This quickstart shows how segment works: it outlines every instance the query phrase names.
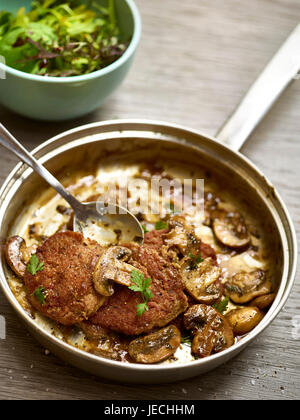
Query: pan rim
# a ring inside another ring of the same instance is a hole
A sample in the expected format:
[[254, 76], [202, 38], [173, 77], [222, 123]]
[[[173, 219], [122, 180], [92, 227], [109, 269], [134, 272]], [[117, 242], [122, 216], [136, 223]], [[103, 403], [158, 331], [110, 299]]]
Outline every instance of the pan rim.
[[[80, 138], [84, 138], [84, 132], [93, 129], [114, 126], [148, 126], [151, 132], [155, 132], [154, 127], [169, 128], [196, 135], [215, 143], [222, 147], [228, 152], [235, 154], [238, 158], [246, 163], [254, 172], [258, 174], [273, 191], [274, 196], [284, 215], [287, 223], [292, 247], [292, 252], [289, 258], [290, 262], [290, 272], [283, 283], [284, 271], [281, 281], [280, 291], [282, 289], [281, 293], [276, 300], [268, 312], [264, 320], [242, 340], [224, 351], [206, 358], [180, 364], [160, 365], [143, 365], [135, 363], [129, 364], [108, 359], [85, 352], [66, 343], [47, 332], [40, 326], [29, 316], [18, 302], [9, 286], [1, 263], [0, 284], [2, 289], [6, 297], [14, 309], [18, 314], [34, 331], [64, 350], [70, 352], [87, 360], [103, 365], [116, 367], [128, 371], [147, 371], [176, 370], [187, 369], [192, 366], [196, 368], [201, 365], [209, 364], [232, 353], [236, 354], [240, 350], [262, 332], [271, 323], [281, 310], [289, 296], [295, 280], [296, 269], [297, 265], [297, 240], [294, 226], [288, 210], [278, 192], [260, 170], [246, 157], [239, 152], [234, 151], [216, 139], [199, 131], [180, 125], [160, 121], [139, 119], [126, 119], [122, 120], [112, 120], [93, 123], [77, 127], [59, 134], [46, 141], [34, 149], [32, 153], [39, 158], [39, 154], [45, 152], [40, 158], [49, 156], [50, 151], [44, 150], [59, 140], [75, 134], [83, 133]], [[0, 191], [0, 212], [3, 211], [3, 201], [2, 196], [11, 182], [17, 182], [18, 178], [14, 178], [23, 165], [19, 162], [10, 173], [4, 182]], [[66, 145], [73, 141], [66, 141]], [[137, 131], [143, 131], [138, 128]], [[277, 208], [276, 211], [279, 215]]]

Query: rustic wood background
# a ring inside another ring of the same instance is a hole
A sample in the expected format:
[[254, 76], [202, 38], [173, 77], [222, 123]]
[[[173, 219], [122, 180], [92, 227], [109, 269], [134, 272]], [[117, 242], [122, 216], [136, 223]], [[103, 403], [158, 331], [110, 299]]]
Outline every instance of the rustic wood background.
[[[0, 107], [0, 120], [30, 149], [57, 133], [85, 123], [114, 118], [151, 118], [180, 123], [213, 135], [231, 113], [246, 92], [248, 88], [300, 19], [300, 5], [299, 0], [169, 0], [137, 0], [143, 19], [143, 38], [133, 69], [123, 86], [100, 110], [80, 120], [53, 124], [36, 122], [21, 118]], [[0, 296], [0, 313], [7, 320], [7, 339], [0, 342], [0, 398], [13, 399], [172, 399], [298, 399], [300, 395], [300, 337], [292, 323], [300, 320], [300, 285], [298, 276], [295, 287], [284, 309], [268, 329], [240, 355], [225, 365], [207, 374], [184, 382], [158, 386], [118, 385], [112, 382], [92, 377], [72, 367], [66, 365], [52, 355], [45, 355], [44, 350], [28, 334], [3, 296]], [[277, 186], [288, 207], [300, 234], [300, 138], [300, 81], [295, 81], [283, 95], [243, 148], [243, 152], [254, 161]], [[4, 180], [17, 161], [11, 154], [1, 148], [0, 155], [0, 182]]]

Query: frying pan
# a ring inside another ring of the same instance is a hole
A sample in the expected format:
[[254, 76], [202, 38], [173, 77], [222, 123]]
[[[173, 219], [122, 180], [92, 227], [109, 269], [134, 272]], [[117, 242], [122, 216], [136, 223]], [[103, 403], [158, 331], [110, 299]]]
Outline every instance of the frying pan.
[[[58, 135], [36, 148], [33, 153], [47, 168], [58, 176], [71, 167], [89, 159], [100, 159], [108, 155], [118, 156], [123, 154], [151, 153], [154, 149], [161, 156], [171, 156], [175, 153], [192, 164], [205, 165], [212, 168], [230, 183], [229, 187], [242, 199], [251, 204], [253, 210], [265, 223], [265, 229], [271, 231], [276, 252], [275, 260], [278, 265], [278, 292], [274, 302], [264, 318], [255, 329], [235, 345], [222, 352], [200, 360], [181, 364], [170, 364], [148, 365], [128, 364], [110, 360], [84, 352], [51, 335], [49, 331], [30, 317], [17, 301], [8, 284], [9, 271], [2, 251], [0, 267], [0, 283], [4, 294], [35, 338], [46, 348], [69, 363], [92, 374], [127, 383], [161, 383], [181, 380], [207, 372], [234, 357], [269, 325], [283, 307], [291, 290], [295, 276], [297, 257], [297, 244], [294, 228], [288, 212], [276, 189], [257, 167], [239, 152], [241, 146], [288, 84], [296, 77], [300, 68], [300, 24], [294, 31], [257, 80], [232, 116], [214, 138], [193, 130], [180, 126], [162, 122], [138, 120], [114, 120], [82, 126]], [[18, 164], [8, 177], [0, 190], [0, 230], [2, 238], [6, 238], [10, 228], [15, 222], [20, 212], [28, 203], [28, 198], [44, 187], [43, 181], [24, 164]]]

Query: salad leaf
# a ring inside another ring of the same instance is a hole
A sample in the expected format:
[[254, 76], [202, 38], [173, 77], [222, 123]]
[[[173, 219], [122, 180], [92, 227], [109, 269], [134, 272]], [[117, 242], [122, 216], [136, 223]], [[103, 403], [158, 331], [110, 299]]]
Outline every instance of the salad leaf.
[[218, 312], [222, 314], [226, 311], [228, 307], [229, 299], [230, 298], [226, 297], [218, 303], [212, 305], [212, 307], [218, 311]]
[[72, 0], [68, 2], [64, 0], [34, 0], [30, 11], [26, 12], [24, 7], [20, 8], [16, 15], [5, 11], [0, 12], [0, 55], [4, 56], [8, 66], [29, 73], [47, 76], [75, 76], [90, 73], [108, 66], [119, 58], [125, 51], [129, 42], [122, 42], [115, 15], [115, 0], [107, 0], [107, 7], [101, 7], [95, 2], [91, 2], [89, 7], [81, 0]]

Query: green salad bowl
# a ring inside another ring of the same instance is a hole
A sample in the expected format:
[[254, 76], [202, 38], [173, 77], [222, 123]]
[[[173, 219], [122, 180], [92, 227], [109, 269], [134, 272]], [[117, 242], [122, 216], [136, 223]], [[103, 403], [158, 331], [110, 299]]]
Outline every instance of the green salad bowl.
[[[0, 104], [17, 113], [30, 118], [48, 121], [61, 121], [80, 117], [93, 111], [103, 104], [107, 99], [121, 84], [131, 67], [141, 36], [141, 17], [133, 0], [115, 0], [116, 17], [123, 41], [131, 39], [129, 46], [123, 55], [112, 64], [100, 70], [86, 75], [69, 77], [47, 77], [29, 74], [15, 69], [5, 65], [4, 57], [0, 57]], [[29, 11], [32, 0], [23, 1], [16, 0], [0, 0], [0, 10], [16, 12], [20, 7], [25, 6]], [[96, 0], [102, 5], [107, 5], [107, 0]]]

